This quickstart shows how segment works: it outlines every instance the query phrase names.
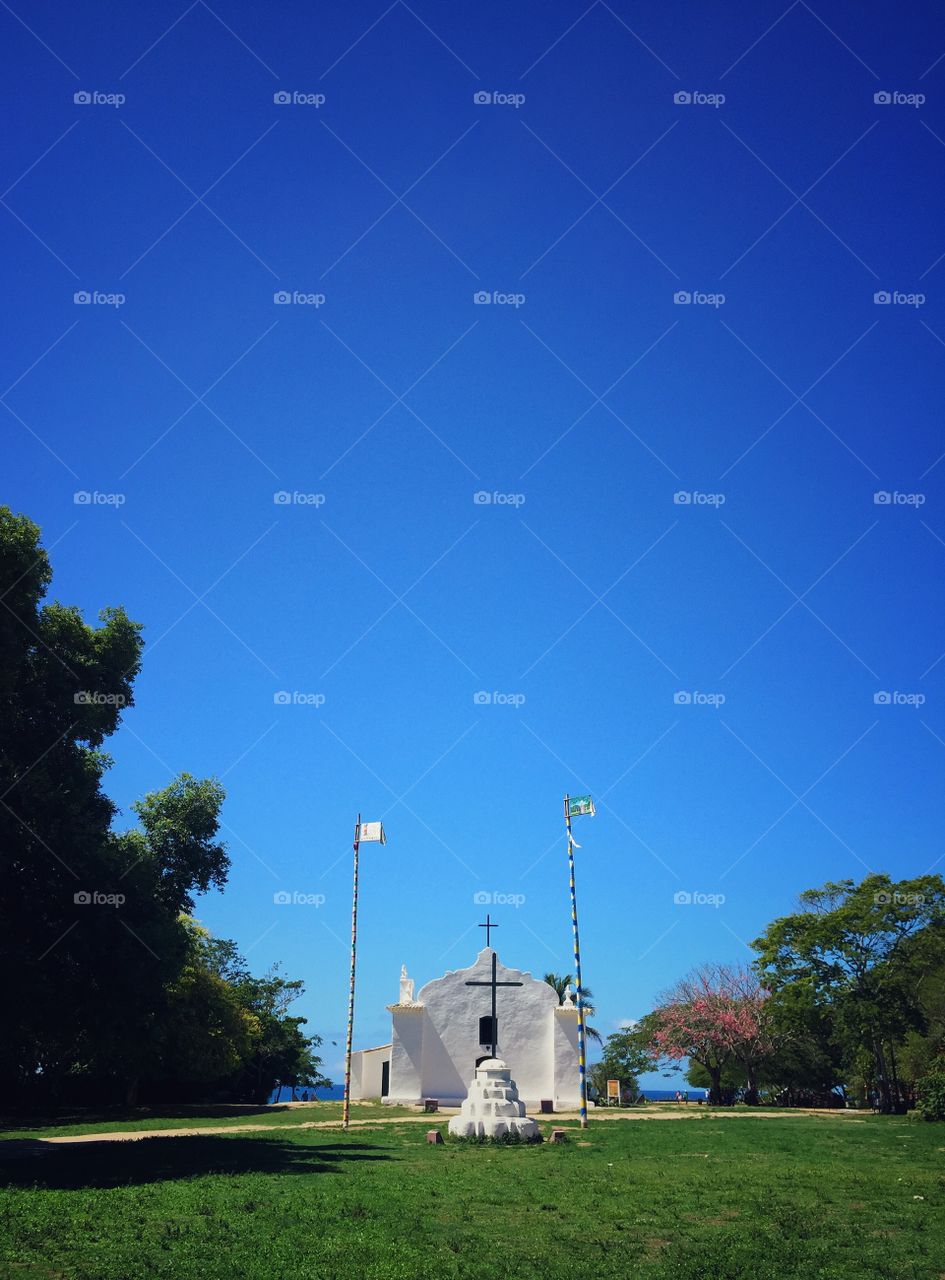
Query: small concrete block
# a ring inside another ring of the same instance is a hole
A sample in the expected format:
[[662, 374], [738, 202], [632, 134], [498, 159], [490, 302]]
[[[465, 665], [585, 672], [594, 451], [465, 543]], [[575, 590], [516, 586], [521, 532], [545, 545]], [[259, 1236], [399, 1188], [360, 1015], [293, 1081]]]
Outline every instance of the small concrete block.
[[443, 1144], [443, 1137], [440, 1131], [435, 1129], [427, 1131], [426, 1138], [427, 1143], [436, 1145], [437, 1144]]
[[554, 1103], [552, 1099], [542, 1099], [540, 1102], [540, 1110], [542, 1114], [552, 1114], [554, 1111]]
[[424, 1100], [424, 1111], [428, 1113], [438, 1112], [438, 1100], [428, 1098]]
[[563, 1143], [567, 1141], [568, 1137], [567, 1130], [560, 1128], [553, 1128], [550, 1135], [549, 1141], [553, 1143]]

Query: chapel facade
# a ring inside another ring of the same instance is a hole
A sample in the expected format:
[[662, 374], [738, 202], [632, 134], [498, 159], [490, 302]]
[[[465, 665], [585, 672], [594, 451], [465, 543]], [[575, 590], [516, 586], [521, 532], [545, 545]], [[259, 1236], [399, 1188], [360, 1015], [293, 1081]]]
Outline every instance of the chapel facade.
[[392, 1016], [391, 1043], [352, 1054], [352, 1098], [378, 1098], [388, 1104], [408, 1104], [434, 1098], [443, 1106], [459, 1106], [465, 1099], [479, 1063], [497, 1056], [508, 1065], [521, 1098], [529, 1107], [537, 1108], [543, 1100], [551, 1100], [558, 1111], [580, 1106], [578, 1063], [578, 1010], [570, 994], [561, 1005], [554, 989], [529, 973], [502, 965], [493, 947], [485, 947], [470, 967], [452, 971], [425, 984], [414, 998], [413, 982], [402, 968], [399, 1001], [387, 1006]]

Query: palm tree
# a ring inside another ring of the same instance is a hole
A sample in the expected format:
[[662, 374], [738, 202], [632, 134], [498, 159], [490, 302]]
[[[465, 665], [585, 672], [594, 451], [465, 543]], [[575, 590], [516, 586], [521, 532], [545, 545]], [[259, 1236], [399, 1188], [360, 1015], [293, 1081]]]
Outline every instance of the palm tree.
[[[564, 1003], [565, 991], [568, 986], [574, 987], [574, 980], [571, 974], [562, 975], [550, 972], [545, 974], [543, 980], [554, 989], [558, 997], [559, 1006]], [[596, 1012], [593, 1002], [593, 992], [585, 986], [582, 990], [582, 1001], [585, 1018], [595, 1016]], [[586, 1037], [602, 1044], [602, 1038], [599, 1032], [594, 1028], [585, 1024]]]

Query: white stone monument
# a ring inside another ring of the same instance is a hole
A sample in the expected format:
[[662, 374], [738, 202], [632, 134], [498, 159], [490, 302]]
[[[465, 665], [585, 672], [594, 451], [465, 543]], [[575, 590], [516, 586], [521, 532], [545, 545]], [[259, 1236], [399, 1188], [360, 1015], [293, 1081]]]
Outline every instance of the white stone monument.
[[526, 1141], [538, 1141], [540, 1136], [538, 1123], [525, 1115], [525, 1105], [519, 1099], [517, 1087], [505, 1062], [497, 1058], [487, 1058], [476, 1068], [475, 1077], [462, 1104], [460, 1114], [450, 1118], [448, 1129], [452, 1136], [464, 1138], [482, 1137], [502, 1139], [514, 1134]]
[[400, 977], [400, 991], [399, 1004], [403, 1006], [410, 1006], [414, 1004], [414, 980], [409, 977], [406, 965], [402, 965]]

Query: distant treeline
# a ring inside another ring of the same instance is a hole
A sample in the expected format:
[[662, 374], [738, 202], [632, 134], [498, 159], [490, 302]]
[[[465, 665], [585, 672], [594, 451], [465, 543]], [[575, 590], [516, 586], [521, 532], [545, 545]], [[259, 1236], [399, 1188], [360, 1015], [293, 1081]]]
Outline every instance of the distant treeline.
[[903, 1112], [915, 1106], [928, 1119], [945, 1119], [945, 882], [936, 874], [894, 882], [886, 875], [872, 874], [858, 884], [846, 879], [800, 894], [798, 912], [775, 920], [752, 945], [758, 956], [749, 967], [705, 963], [658, 998], [657, 1006], [636, 1024], [607, 1038], [603, 1061], [593, 1069], [594, 1084], [604, 1093], [607, 1079], [620, 1079], [632, 1097], [639, 1073], [661, 1067], [673, 1071], [686, 1058], [690, 1084], [709, 1089], [712, 1103], [766, 1101], [787, 1106], [859, 1105], [885, 1112]]

